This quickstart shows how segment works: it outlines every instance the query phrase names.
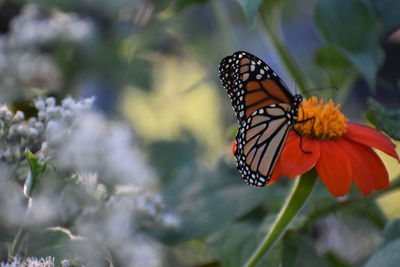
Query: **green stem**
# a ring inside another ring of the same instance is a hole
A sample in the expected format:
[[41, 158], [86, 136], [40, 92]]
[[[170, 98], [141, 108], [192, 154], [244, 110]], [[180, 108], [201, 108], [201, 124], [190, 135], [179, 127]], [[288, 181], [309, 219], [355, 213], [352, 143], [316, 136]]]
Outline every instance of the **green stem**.
[[293, 186], [292, 192], [287, 199], [278, 216], [276, 220], [270, 229], [268, 233], [264, 239], [253, 254], [245, 266], [248, 267], [254, 266], [257, 262], [280, 238], [291, 221], [299, 211], [303, 205], [306, 201], [312, 190], [317, 180], [317, 174], [314, 169], [302, 175], [298, 178]]
[[26, 236], [26, 232], [27, 232], [25, 227], [29, 216], [32, 204], [32, 198], [29, 198], [27, 202], [27, 209], [20, 227], [13, 241], [9, 250], [9, 256], [14, 256], [19, 254], [20, 252], [22, 243]]
[[222, 1], [211, 1], [210, 4], [218, 25], [219, 31], [219, 36], [220, 36], [219, 40], [222, 45], [220, 46], [226, 48], [226, 52], [230, 52], [234, 49], [234, 45], [235, 41], [233, 37], [234, 36], [233, 31], [234, 27], [231, 23], [228, 15], [227, 10]]
[[279, 33], [280, 27], [279, 20], [280, 22], [280, 12], [279, 7], [273, 7], [273, 10], [270, 10], [270, 6], [266, 5], [261, 5], [260, 10], [260, 17], [266, 31], [271, 39], [272, 43], [275, 48], [277, 53], [285, 66], [287, 70], [296, 82], [304, 96], [307, 98], [309, 95], [306, 91], [307, 88], [309, 88], [308, 83], [304, 77], [305, 77], [301, 70], [301, 69], [295, 61], [295, 58], [292, 54]]

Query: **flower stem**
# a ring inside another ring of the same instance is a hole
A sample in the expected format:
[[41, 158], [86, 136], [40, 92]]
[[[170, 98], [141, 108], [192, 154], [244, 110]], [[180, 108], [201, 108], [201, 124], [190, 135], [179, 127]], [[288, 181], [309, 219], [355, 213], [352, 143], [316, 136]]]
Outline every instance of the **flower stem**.
[[290, 194], [276, 219], [265, 238], [261, 243], [248, 261], [245, 266], [248, 267], [254, 266], [257, 262], [279, 239], [283, 235], [284, 231], [291, 221], [303, 206], [311, 192], [315, 184], [317, 179], [317, 173], [313, 168], [312, 170], [302, 175], [298, 178], [293, 186], [291, 194]]
[[27, 205], [27, 209], [20, 227], [15, 237], [9, 250], [9, 257], [12, 256], [18, 255], [20, 252], [22, 243], [26, 236], [26, 223], [30, 215], [30, 211], [32, 206], [32, 198], [28, 198]]
[[301, 69], [295, 61], [294, 58], [295, 58], [292, 54], [279, 33], [280, 27], [280, 13], [279, 6], [272, 8], [267, 4], [263, 4], [260, 8], [261, 21], [263, 24], [266, 31], [271, 39], [273, 45], [276, 51], [286, 68], [289, 73], [293, 78], [296, 82], [299, 87], [301, 92], [306, 98], [310, 97], [305, 89], [309, 87], [308, 82], [303, 74]]

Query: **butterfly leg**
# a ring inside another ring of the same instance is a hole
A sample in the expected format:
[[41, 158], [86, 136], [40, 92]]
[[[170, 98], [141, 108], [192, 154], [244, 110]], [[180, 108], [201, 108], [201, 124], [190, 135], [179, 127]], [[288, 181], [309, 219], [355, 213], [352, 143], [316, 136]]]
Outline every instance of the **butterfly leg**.
[[310, 117], [312, 118], [308, 118], [304, 120], [298, 121], [297, 120], [296, 124], [301, 123], [305, 123], [311, 120], [313, 120], [313, 121], [310, 134], [314, 133], [313, 132], [314, 127], [315, 123], [315, 117]]
[[[293, 130], [300, 138], [300, 149], [301, 149], [303, 153], [308, 154], [312, 153], [312, 151], [307, 151], [303, 149], [302, 144], [302, 135], [297, 131], [293, 128]], [[315, 122], [315, 117], [310, 117], [312, 118], [308, 118], [304, 120], [298, 121], [296, 122], [299, 123], [304, 123], [308, 121], [313, 120], [312, 126], [311, 129], [311, 133], [312, 133], [314, 128]]]
[[307, 151], [303, 149], [302, 144], [302, 136], [299, 132], [294, 129], [293, 130], [300, 138], [300, 148], [303, 153], [307, 154], [311, 154], [313, 152], [311, 151]]

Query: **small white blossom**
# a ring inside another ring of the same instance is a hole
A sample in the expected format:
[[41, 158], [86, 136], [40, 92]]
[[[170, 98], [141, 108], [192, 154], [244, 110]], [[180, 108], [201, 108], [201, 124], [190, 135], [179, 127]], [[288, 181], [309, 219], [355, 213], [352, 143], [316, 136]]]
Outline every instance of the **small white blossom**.
[[75, 100], [73, 98], [69, 97], [68, 97], [64, 99], [63, 100], [61, 106], [66, 109], [70, 109], [74, 108], [75, 104]]
[[61, 266], [63, 267], [67, 267], [71, 266], [70, 263], [71, 262], [67, 259], [65, 259], [61, 261]]
[[1, 120], [10, 121], [12, 119], [13, 115], [12, 113], [6, 105], [0, 105], [0, 118]]
[[38, 113], [38, 119], [41, 121], [47, 121], [48, 117], [47, 119], [47, 114], [44, 110], [40, 110]]
[[23, 112], [21, 111], [17, 111], [12, 119], [13, 122], [15, 123], [22, 122], [20, 121], [24, 120], [25, 117]]
[[36, 128], [39, 133], [40, 131], [40, 133], [44, 131], [44, 123], [37, 121], [38, 122], [31, 123], [29, 124], [33, 126], [33, 128]]
[[74, 114], [73, 112], [69, 110], [66, 110], [62, 112], [62, 115], [64, 119], [68, 121], [69, 120], [75, 119], [74, 118]]
[[45, 102], [48, 108], [51, 107], [55, 107], [56, 101], [54, 97], [49, 97], [45, 99]]
[[102, 184], [98, 184], [97, 186], [95, 195], [97, 200], [102, 200], [103, 202], [106, 198], [108, 192], [106, 186]]
[[23, 124], [19, 124], [12, 128], [12, 129], [16, 131], [15, 135], [16, 134], [18, 134], [23, 136], [27, 136], [29, 132], [29, 127], [27, 125]]
[[95, 100], [95, 96], [93, 96], [83, 99], [83, 104], [87, 107], [91, 107], [93, 104]]
[[33, 137], [35, 137], [39, 135], [39, 130], [34, 128], [29, 128], [29, 133], [28, 134]]
[[38, 98], [34, 100], [34, 104], [35, 108], [39, 111], [43, 111], [45, 109], [46, 105], [45, 100], [44, 102], [43, 98]]
[[60, 108], [58, 107], [52, 106], [54, 105], [50, 105], [46, 108], [45, 112], [46, 112], [48, 117], [53, 118], [60, 114]]
[[170, 228], [178, 228], [180, 226], [180, 222], [179, 218], [175, 215], [170, 213], [165, 213], [163, 217], [163, 220], [165, 227]]

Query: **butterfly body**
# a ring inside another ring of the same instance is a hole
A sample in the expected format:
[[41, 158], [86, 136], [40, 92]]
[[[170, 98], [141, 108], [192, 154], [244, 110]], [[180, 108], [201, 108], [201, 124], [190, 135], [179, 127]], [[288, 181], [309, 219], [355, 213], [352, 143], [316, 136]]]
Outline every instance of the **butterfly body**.
[[236, 147], [234, 153], [237, 163], [237, 167], [243, 178], [248, 184], [256, 186], [263, 186], [267, 184], [271, 178], [274, 167], [279, 157], [286, 139], [289, 131], [294, 127], [298, 117], [298, 110], [302, 99], [301, 95], [292, 95], [286, 86], [273, 70], [261, 60], [247, 52], [240, 51], [223, 59], [220, 64], [220, 78], [231, 100], [233, 108], [240, 126], [236, 136]]

